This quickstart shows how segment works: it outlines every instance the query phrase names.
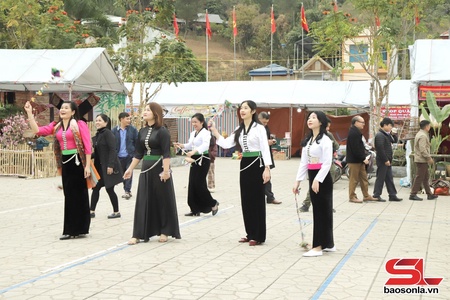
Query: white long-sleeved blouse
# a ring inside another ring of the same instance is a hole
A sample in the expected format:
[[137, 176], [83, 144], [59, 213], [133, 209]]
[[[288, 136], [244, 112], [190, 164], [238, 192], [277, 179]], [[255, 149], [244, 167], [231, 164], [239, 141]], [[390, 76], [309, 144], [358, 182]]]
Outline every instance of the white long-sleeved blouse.
[[[266, 130], [264, 126], [257, 123], [253, 123], [246, 134], [243, 129], [239, 137], [239, 143], [241, 146], [243, 152], [250, 152], [261, 151], [261, 154], [264, 161], [264, 165], [268, 166], [272, 165], [272, 160], [270, 154], [270, 149], [268, 145], [268, 142]], [[235, 140], [235, 133], [233, 132], [230, 136], [225, 139], [224, 137], [220, 136], [216, 143], [224, 149], [228, 149], [233, 147], [236, 145]], [[236, 131], [239, 127], [234, 130]], [[244, 135], [246, 137], [244, 140]]]
[[310, 141], [307, 145], [303, 147], [302, 152], [300, 164], [297, 174], [296, 179], [298, 181], [304, 180], [307, 174], [308, 168], [308, 163], [322, 163], [321, 167], [315, 178], [313, 178], [322, 183], [330, 170], [332, 162], [333, 149], [331, 140], [325, 133], [318, 144]]
[[188, 150], [196, 150], [198, 154], [201, 154], [209, 149], [211, 137], [211, 132], [204, 128], [202, 128], [196, 135], [196, 131], [191, 132], [190, 135], [188, 143], [184, 144], [183, 144], [185, 149]]

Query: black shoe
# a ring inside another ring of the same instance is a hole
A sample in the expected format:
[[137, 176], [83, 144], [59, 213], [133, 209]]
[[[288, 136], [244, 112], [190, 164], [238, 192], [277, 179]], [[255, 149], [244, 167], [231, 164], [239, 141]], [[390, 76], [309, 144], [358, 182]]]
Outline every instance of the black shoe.
[[305, 205], [302, 205], [299, 209], [300, 212], [308, 212], [309, 210], [309, 206], [308, 206], [304, 204]]
[[216, 199], [216, 204], [212, 209], [212, 216], [215, 216], [218, 212], [219, 206], [218, 208], [219, 204], [219, 203]]
[[90, 215], [91, 218], [95, 218], [95, 212], [91, 212]]
[[438, 198], [438, 196], [436, 195], [428, 195], [427, 198], [427, 200], [434, 200]]
[[417, 201], [421, 201], [424, 199], [422, 198], [421, 198], [414, 194], [414, 195], [411, 194], [409, 198], [409, 200]]
[[386, 200], [382, 198], [380, 197], [382, 196], [373, 196], [373, 198], [377, 198], [378, 200], [378, 202], [386, 202]]
[[391, 196], [393, 197], [389, 197], [389, 201], [396, 201], [396, 202], [404, 200], [401, 198], [396, 197], [398, 196]]
[[58, 239], [62, 240], [66, 240], [74, 238], [74, 236], [67, 235], [63, 235]]
[[195, 213], [192, 212], [185, 214], [185, 216], [200, 216], [200, 213]]
[[113, 213], [110, 215], [108, 215], [108, 219], [120, 218], [121, 216], [120, 212], [116, 212], [118, 213]]

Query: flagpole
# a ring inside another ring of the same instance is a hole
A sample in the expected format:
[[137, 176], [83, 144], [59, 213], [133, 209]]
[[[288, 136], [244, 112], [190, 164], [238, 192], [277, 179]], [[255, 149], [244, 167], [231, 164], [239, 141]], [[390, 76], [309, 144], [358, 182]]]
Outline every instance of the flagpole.
[[[205, 30], [206, 44], [206, 82], [208, 82], [208, 76], [209, 60], [208, 43], [208, 35], [207, 30]], [[205, 19], [206, 21], [206, 17], [208, 13], [207, 8], [206, 10]]]
[[[272, 23], [271, 26], [271, 42], [270, 59], [270, 80], [272, 80], [272, 67], [273, 51], [273, 36]], [[271, 22], [273, 22], [272, 15], [273, 17], [273, 5], [272, 3], [271, 12]]]
[[235, 6], [233, 6], [233, 34], [234, 50], [234, 79], [236, 82], [236, 38], [234, 26], [236, 26], [234, 18], [235, 18]]
[[[302, 44], [302, 79], [304, 79], [304, 67], [303, 69], [304, 63], [304, 30], [302, 26], [301, 30], [302, 36], [301, 34]], [[302, 6], [303, 8], [303, 4], [302, 2]]]

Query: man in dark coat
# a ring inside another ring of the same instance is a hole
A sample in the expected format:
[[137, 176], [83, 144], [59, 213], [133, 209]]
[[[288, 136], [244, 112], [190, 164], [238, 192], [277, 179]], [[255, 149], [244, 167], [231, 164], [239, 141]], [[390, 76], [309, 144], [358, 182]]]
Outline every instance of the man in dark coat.
[[[120, 124], [112, 129], [112, 133], [114, 134], [116, 141], [116, 151], [123, 170], [127, 170], [131, 163], [134, 155], [135, 149], [135, 145], [138, 138], [138, 132], [136, 128], [131, 125], [131, 120], [130, 116], [127, 112], [123, 112], [118, 115]], [[131, 192], [132, 182], [132, 176], [128, 179], [124, 180], [123, 184], [125, 194], [121, 197], [129, 200], [132, 196]]]
[[[363, 203], [363, 201], [380, 201], [379, 198], [370, 196], [368, 189], [368, 181], [366, 169], [366, 166], [369, 162], [366, 156], [365, 144], [364, 146], [362, 131], [365, 125], [365, 120], [360, 116], [358, 115], [352, 118], [350, 130], [347, 138], [346, 153], [346, 159], [349, 170], [349, 201], [356, 203]], [[358, 199], [355, 191], [359, 182], [363, 195], [363, 199]]]
[[[263, 112], [259, 113], [258, 118], [262, 125], [264, 125], [266, 130], [269, 146], [270, 149], [272, 145], [276, 144], [276, 140], [274, 140], [271, 136], [268, 124], [270, 116], [267, 112]], [[269, 204], [281, 204], [282, 202], [283, 201], [276, 200], [273, 192], [272, 191], [272, 185], [270, 179], [265, 185], [264, 184], [265, 188], [266, 202]], [[272, 152], [271, 153], [272, 164], [270, 167], [271, 169], [275, 167]]]
[[377, 166], [376, 179], [373, 193], [373, 197], [381, 199], [382, 190], [385, 182], [389, 197], [389, 201], [401, 201], [402, 199], [397, 197], [397, 191], [394, 184], [392, 169], [393, 152], [392, 143], [396, 143], [397, 138], [391, 134], [392, 129], [394, 125], [393, 121], [389, 118], [384, 118], [380, 123], [380, 129], [375, 138], [375, 146], [377, 154], [376, 159]]

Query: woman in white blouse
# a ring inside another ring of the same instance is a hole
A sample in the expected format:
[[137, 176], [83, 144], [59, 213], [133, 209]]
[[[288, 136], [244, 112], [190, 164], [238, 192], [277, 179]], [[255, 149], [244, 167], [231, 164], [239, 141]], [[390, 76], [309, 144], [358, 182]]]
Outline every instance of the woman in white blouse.
[[219, 202], [217, 200], [213, 199], [207, 187], [206, 179], [210, 165], [210, 160], [208, 152], [211, 140], [211, 132], [207, 129], [204, 116], [200, 113], [197, 113], [192, 116], [191, 120], [194, 130], [190, 135], [189, 141], [186, 144], [174, 143], [175, 146], [190, 151], [185, 154], [193, 160], [191, 166], [189, 175], [188, 196], [188, 204], [191, 210], [190, 213], [185, 214], [185, 216], [199, 216], [201, 212], [206, 213], [212, 212], [213, 216], [217, 214]]
[[256, 112], [256, 103], [250, 100], [245, 100], [240, 107], [240, 115], [243, 121], [230, 136], [226, 139], [220, 135], [215, 126], [214, 122], [209, 121], [209, 126], [213, 134], [217, 139], [216, 143], [224, 149], [228, 149], [234, 146], [242, 152], [242, 158], [240, 164], [240, 177], [241, 203], [245, 228], [247, 235], [239, 240], [240, 243], [248, 242], [250, 246], [255, 246], [264, 243], [266, 238], [266, 208], [264, 188], [264, 184], [270, 180], [270, 167], [272, 164], [266, 131], [263, 125], [259, 123]]
[[307, 120], [307, 125], [310, 131], [306, 138], [302, 142], [302, 149], [301, 160], [293, 190], [295, 194], [299, 193], [299, 186], [301, 181], [308, 175], [311, 200], [313, 207], [313, 248], [309, 251], [302, 255], [308, 257], [321, 256], [323, 252], [332, 252], [336, 251], [334, 244], [333, 233], [333, 185], [330, 170], [332, 162], [332, 157], [333, 149], [331, 139], [326, 135], [327, 117], [322, 111], [316, 111], [310, 113]]

